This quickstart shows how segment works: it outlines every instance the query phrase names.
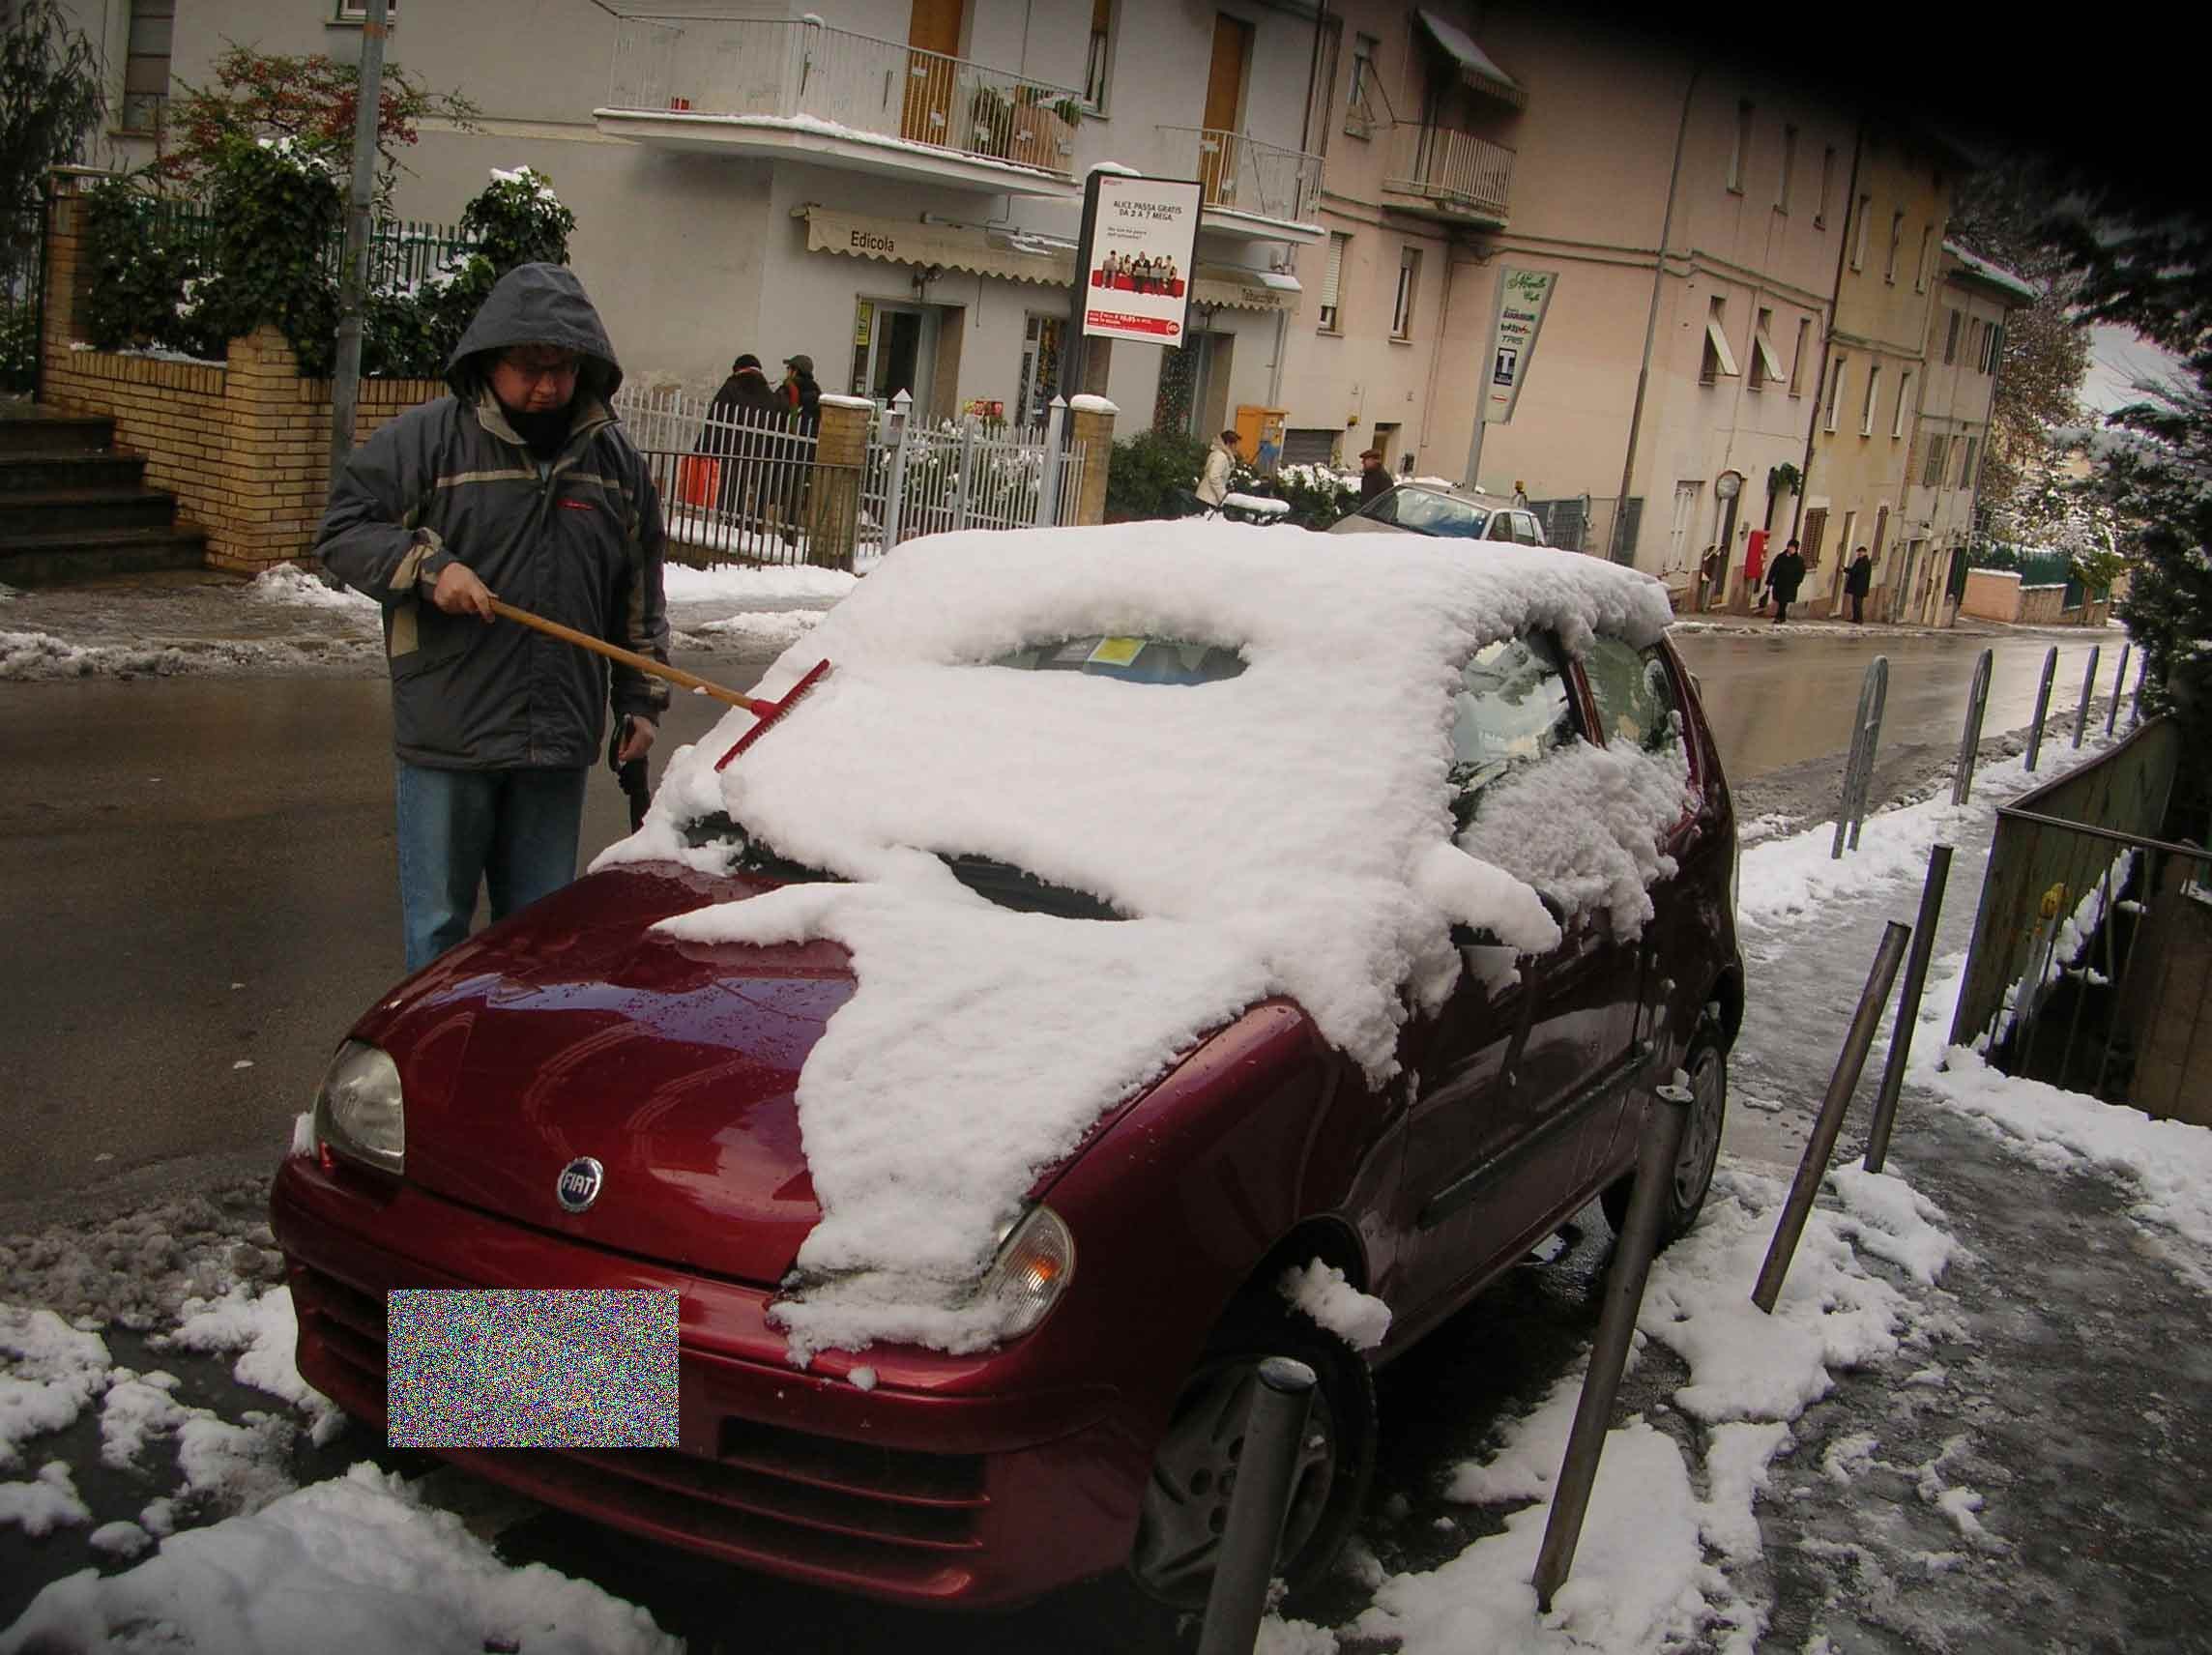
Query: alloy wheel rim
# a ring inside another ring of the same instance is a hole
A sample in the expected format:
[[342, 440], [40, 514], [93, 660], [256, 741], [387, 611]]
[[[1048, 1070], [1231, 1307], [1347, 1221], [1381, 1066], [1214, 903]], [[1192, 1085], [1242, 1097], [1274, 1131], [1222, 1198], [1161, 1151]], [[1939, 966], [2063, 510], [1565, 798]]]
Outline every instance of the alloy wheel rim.
[[1685, 1210], [1700, 1204], [1709, 1183], [1717, 1152], [1725, 1102], [1725, 1072], [1719, 1053], [1709, 1046], [1699, 1050], [1689, 1078], [1693, 1098], [1674, 1174], [1676, 1205]]

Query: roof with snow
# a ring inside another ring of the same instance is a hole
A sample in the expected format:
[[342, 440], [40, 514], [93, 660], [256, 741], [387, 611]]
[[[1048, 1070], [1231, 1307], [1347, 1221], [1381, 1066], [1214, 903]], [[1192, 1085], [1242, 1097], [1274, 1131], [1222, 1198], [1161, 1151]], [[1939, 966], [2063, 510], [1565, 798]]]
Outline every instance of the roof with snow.
[[1954, 241], [1947, 240], [1942, 243], [1942, 251], [1959, 262], [1961, 269], [1958, 274], [1983, 282], [2020, 303], [2031, 304], [2043, 298], [2043, 289], [1971, 251]]
[[[1252, 1004], [1286, 994], [1377, 1083], [1394, 1071], [1398, 1031], [1412, 1007], [1440, 1005], [1463, 968], [1448, 928], [1463, 920], [1529, 954], [1557, 941], [1534, 886], [1633, 931], [1647, 913], [1658, 824], [1679, 815], [1685, 772], [1626, 774], [1641, 755], [1598, 748], [1531, 769], [1572, 792], [1486, 812], [1456, 843], [1449, 776], [1460, 669], [1485, 645], [1540, 627], [1577, 652], [1598, 631], [1647, 646], [1671, 620], [1659, 584], [1609, 562], [1548, 550], [1193, 521], [935, 536], [903, 544], [774, 666], [754, 693], [779, 697], [821, 658], [835, 669], [773, 729], [719, 772], [713, 765], [754, 720], [740, 711], [671, 763], [645, 828], [600, 860], [674, 859], [721, 872], [733, 848], [687, 845], [684, 825], [723, 813], [780, 856], [835, 877], [677, 916], [657, 929], [687, 942], [770, 944], [829, 937], [849, 948], [859, 987], [806, 1061], [797, 1099], [822, 1218], [798, 1259], [815, 1284], [788, 1310], [797, 1351], [889, 1337], [971, 1349], [994, 1335], [960, 1300], [1039, 1171], [1068, 1152], [1099, 1117]], [[945, 858], [983, 858], [1104, 901], [1121, 922], [1007, 911], [958, 881]], [[1168, 658], [1211, 663], [1204, 681], [1141, 682], [1066, 668], [1135, 661], [1155, 639]]]

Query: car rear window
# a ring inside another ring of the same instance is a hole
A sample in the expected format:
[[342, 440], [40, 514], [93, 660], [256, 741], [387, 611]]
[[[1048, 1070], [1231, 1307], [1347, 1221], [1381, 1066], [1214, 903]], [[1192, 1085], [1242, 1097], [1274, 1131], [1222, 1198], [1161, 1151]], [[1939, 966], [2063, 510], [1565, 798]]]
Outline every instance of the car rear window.
[[1444, 537], [1481, 538], [1491, 517], [1486, 509], [1428, 489], [1402, 485], [1382, 496], [1363, 511], [1362, 515], [1418, 533]]
[[997, 656], [988, 664], [1020, 670], [1078, 673], [1146, 683], [1195, 684], [1217, 682], [1241, 675], [1246, 662], [1237, 649], [1217, 643], [1145, 636], [1100, 634], [1065, 639], [1028, 647]]

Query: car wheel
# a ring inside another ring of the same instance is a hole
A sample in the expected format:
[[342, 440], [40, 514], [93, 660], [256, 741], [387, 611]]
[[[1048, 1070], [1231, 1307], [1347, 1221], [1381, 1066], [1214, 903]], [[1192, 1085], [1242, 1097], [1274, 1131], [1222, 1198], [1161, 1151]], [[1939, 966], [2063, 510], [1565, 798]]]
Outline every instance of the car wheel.
[[[1709, 1024], [1700, 1027], [1684, 1065], [1693, 1098], [1660, 1224], [1658, 1246], [1662, 1249], [1688, 1233], [1694, 1225], [1710, 1187], [1725, 1118], [1727, 1092], [1727, 1058], [1716, 1032]], [[1634, 1184], [1634, 1174], [1619, 1178], [1600, 1195], [1602, 1208], [1617, 1236], [1624, 1229]]]
[[1292, 1495], [1274, 1572], [1295, 1595], [1326, 1576], [1360, 1514], [1375, 1457], [1377, 1437], [1374, 1379], [1366, 1361], [1346, 1343], [1300, 1318], [1272, 1312], [1237, 1319], [1216, 1335], [1182, 1392], [1155, 1456], [1128, 1567], [1144, 1593], [1173, 1607], [1197, 1610], [1207, 1603], [1224, 1532], [1260, 1362], [1269, 1356], [1288, 1356], [1311, 1366], [1319, 1379], [1293, 1474]]

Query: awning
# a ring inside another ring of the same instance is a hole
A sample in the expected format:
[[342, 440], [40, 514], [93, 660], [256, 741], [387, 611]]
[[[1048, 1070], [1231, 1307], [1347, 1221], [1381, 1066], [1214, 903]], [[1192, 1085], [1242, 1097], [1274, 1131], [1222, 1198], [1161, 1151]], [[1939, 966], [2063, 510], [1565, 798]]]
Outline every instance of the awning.
[[1519, 108], [1526, 106], [1526, 93], [1496, 64], [1465, 31], [1425, 9], [1417, 9], [1414, 15], [1437, 47], [1455, 63], [1464, 80], [1471, 87]]
[[1191, 294], [1192, 303], [1219, 307], [1273, 311], [1295, 309], [1302, 290], [1296, 278], [1287, 274], [1202, 263], [1197, 269]]
[[807, 249], [926, 267], [933, 266], [1019, 281], [1030, 281], [1065, 287], [1072, 283], [1073, 252], [1026, 251], [995, 244], [985, 231], [924, 224], [917, 221], [858, 216], [810, 205], [800, 209], [808, 225]]

